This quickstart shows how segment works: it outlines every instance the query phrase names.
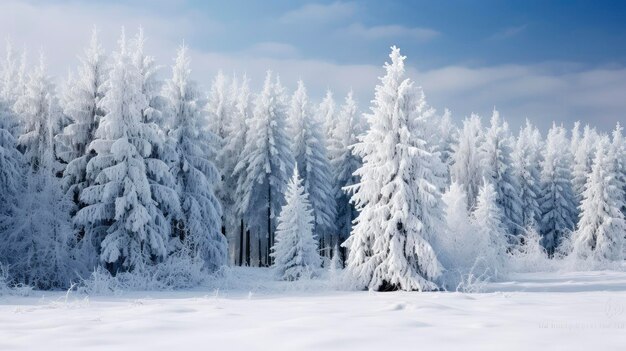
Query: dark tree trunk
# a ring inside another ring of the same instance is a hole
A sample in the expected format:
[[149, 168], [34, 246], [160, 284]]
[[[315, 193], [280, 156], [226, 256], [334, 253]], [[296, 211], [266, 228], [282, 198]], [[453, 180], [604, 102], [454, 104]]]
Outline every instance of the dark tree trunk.
[[268, 246], [266, 256], [266, 262], [269, 267], [271, 265], [269, 253], [270, 250], [273, 245], [273, 234], [271, 230], [271, 212], [272, 202], [271, 191], [271, 187], [269, 184], [269, 179], [268, 182], [268, 210], [267, 217], [268, 215], [267, 222], [268, 242]]
[[249, 267], [251, 263], [250, 258], [251, 254], [250, 249], [250, 231], [248, 230], [246, 230], [246, 238], [245, 243], [246, 241], [245, 248], [245, 254], [246, 266], [248, 266]]
[[239, 265], [241, 266], [243, 265], [243, 261], [244, 241], [244, 226], [243, 219], [241, 219], [240, 224], [240, 231], [239, 250]]

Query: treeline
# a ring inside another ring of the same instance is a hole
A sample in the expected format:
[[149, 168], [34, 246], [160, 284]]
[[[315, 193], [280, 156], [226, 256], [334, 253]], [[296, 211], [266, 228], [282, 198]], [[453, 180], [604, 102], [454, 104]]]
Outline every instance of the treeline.
[[8, 266], [11, 282], [46, 288], [67, 287], [71, 281], [104, 267], [109, 273], [169, 271], [181, 277], [191, 270], [210, 272], [224, 265], [268, 266], [275, 263], [286, 279], [296, 279], [324, 265], [344, 266], [356, 286], [374, 289], [437, 290], [444, 271], [477, 269], [496, 270], [512, 253], [535, 244], [550, 257], [574, 256], [583, 259], [623, 261], [626, 205], [626, 147], [619, 124], [610, 136], [576, 123], [570, 133], [556, 123], [545, 137], [528, 121], [516, 137], [495, 109], [488, 127], [474, 114], [457, 127], [447, 110], [441, 115], [428, 105], [421, 89], [405, 77], [404, 58], [394, 46], [369, 111], [362, 118], [351, 92], [338, 107], [329, 91], [319, 106], [309, 101], [303, 81], [290, 96], [277, 76], [268, 71], [261, 91], [252, 93], [247, 77], [228, 77], [218, 72], [208, 92], [202, 92], [192, 77], [187, 49], [181, 46], [168, 75], [144, 49], [143, 31], [128, 41], [123, 32], [116, 51], [107, 55], [94, 32], [77, 68], [59, 90], [47, 74], [43, 58], [33, 68], [9, 46], [0, 71], [0, 263]]

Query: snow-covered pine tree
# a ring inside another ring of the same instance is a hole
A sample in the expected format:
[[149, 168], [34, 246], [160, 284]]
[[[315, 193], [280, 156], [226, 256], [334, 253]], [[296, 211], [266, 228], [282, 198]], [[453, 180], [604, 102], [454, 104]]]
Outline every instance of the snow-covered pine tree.
[[596, 150], [591, 172], [588, 176], [580, 209], [580, 219], [577, 230], [574, 235], [574, 251], [578, 257], [583, 258], [591, 257], [600, 260], [620, 261], [624, 259], [623, 254], [624, 236], [626, 232], [626, 221], [621, 210], [624, 204], [623, 185], [619, 176], [618, 162], [616, 157], [620, 156], [621, 150], [614, 147], [615, 145], [610, 143], [608, 137], [604, 136], [596, 144]]
[[326, 153], [326, 138], [323, 132], [323, 125], [311, 111], [304, 83], [300, 80], [297, 88], [293, 95], [289, 112], [290, 128], [289, 133], [293, 138], [293, 144], [292, 148], [295, 160], [299, 168], [299, 173], [304, 181], [304, 186], [309, 196], [309, 200], [313, 210], [314, 218], [314, 232], [320, 242], [319, 246], [326, 258], [330, 259], [330, 251], [336, 241], [336, 229], [335, 225], [336, 215], [332, 182], [332, 174], [329, 160]]
[[172, 78], [166, 82], [163, 91], [163, 95], [167, 103], [167, 113], [171, 126], [168, 134], [174, 141], [178, 161], [174, 166], [172, 170], [176, 177], [180, 195], [180, 202], [182, 209], [182, 238], [191, 251], [203, 259], [206, 266], [210, 269], [215, 269], [227, 263], [227, 245], [225, 237], [221, 233], [221, 207], [215, 193], [216, 186], [219, 182], [219, 173], [213, 162], [205, 156], [212, 153], [206, 149], [212, 147], [205, 138], [207, 132], [203, 132], [206, 121], [203, 114], [200, 92], [195, 81], [191, 80], [190, 60], [187, 53], [187, 48], [183, 46], [179, 50], [172, 71]]
[[[23, 160], [22, 154], [18, 151], [16, 141], [12, 134], [4, 128], [0, 127], [0, 234], [6, 232], [6, 225], [15, 215], [17, 200], [23, 193], [25, 184], [23, 180], [25, 167]], [[6, 242], [2, 242], [0, 245], [0, 256], [6, 258], [7, 254], [1, 254], [7, 250]], [[4, 260], [0, 258], [0, 263]]]
[[497, 202], [501, 209], [504, 216], [503, 220], [509, 234], [518, 234], [522, 231], [523, 227], [521, 202], [519, 196], [519, 186], [518, 181], [514, 174], [511, 156], [512, 153], [511, 138], [508, 128], [508, 124], [500, 118], [498, 111], [494, 107], [490, 127], [485, 134], [485, 138], [481, 148], [481, 159], [484, 177], [495, 187], [497, 194]]
[[0, 100], [14, 103], [18, 96], [17, 91], [17, 87], [19, 83], [19, 62], [11, 41], [7, 40], [6, 45], [6, 52], [4, 60], [2, 60], [0, 67]]
[[495, 188], [488, 179], [485, 179], [479, 191], [476, 207], [473, 213], [473, 222], [479, 234], [478, 247], [480, 247], [481, 256], [484, 258], [484, 265], [479, 265], [482, 269], [493, 270], [493, 275], [498, 275], [504, 267], [507, 244], [506, 234], [507, 230], [504, 214], [501, 207], [498, 203], [498, 195]]
[[206, 109], [208, 113], [209, 129], [212, 133], [218, 137], [220, 151], [228, 132], [228, 125], [230, 117], [229, 115], [231, 107], [231, 97], [228, 78], [224, 75], [222, 71], [219, 71], [213, 81], [208, 95], [208, 99]]
[[572, 155], [576, 155], [576, 152], [580, 144], [581, 135], [580, 134], [580, 121], [576, 121], [571, 131], [570, 150], [570, 151]]
[[[155, 123], [151, 126], [158, 131], [158, 125], [162, 125], [162, 111], [164, 102], [162, 97], [159, 93], [162, 87], [162, 82], [158, 77], [158, 73], [161, 68], [156, 62], [155, 57], [145, 54], [145, 46], [146, 40], [142, 26], [140, 27], [136, 36], [132, 42], [132, 51], [131, 58], [133, 63], [139, 71], [141, 83], [141, 91], [147, 102], [147, 106], [143, 107], [141, 113], [143, 123]], [[153, 152], [158, 153], [157, 147], [161, 145], [154, 145]]]
[[[74, 205], [70, 214], [73, 217], [79, 209], [86, 205], [80, 201], [80, 194], [83, 189], [90, 185], [86, 176], [88, 162], [96, 154], [87, 149], [90, 143], [94, 140], [99, 121], [104, 114], [99, 105], [104, 95], [104, 85], [107, 69], [104, 51], [99, 41], [97, 32], [94, 28], [89, 45], [84, 52], [84, 56], [80, 58], [81, 65], [78, 69], [78, 75], [68, 83], [63, 100], [63, 111], [69, 118], [71, 122], [55, 138], [60, 145], [58, 156], [66, 165], [63, 173], [62, 188], [73, 201]], [[78, 236], [84, 235], [84, 228], [77, 226], [76, 231]], [[85, 249], [93, 248], [93, 243], [84, 243]], [[94, 263], [96, 262], [95, 252], [92, 252]]]
[[236, 94], [234, 101], [233, 111], [229, 125], [229, 129], [228, 138], [224, 147], [224, 152], [233, 155], [235, 162], [229, 170], [230, 177], [232, 184], [228, 188], [234, 191], [233, 215], [237, 225], [238, 238], [235, 241], [235, 258], [239, 265], [244, 265], [244, 262], [249, 262], [249, 255], [245, 255], [248, 251], [247, 237], [247, 232], [243, 214], [241, 210], [239, 198], [235, 195], [245, 192], [237, 187], [242, 184], [246, 176], [246, 167], [237, 168], [237, 165], [244, 157], [243, 151], [245, 146], [249, 119], [252, 114], [251, 95], [249, 85], [249, 80], [245, 74], [240, 83], [237, 84]]
[[330, 138], [335, 127], [335, 113], [336, 105], [334, 100], [333, 93], [330, 89], [328, 89], [324, 98], [317, 108], [316, 115], [318, 116], [318, 120], [322, 122], [323, 124], [325, 135], [328, 138]]
[[[165, 204], [170, 212], [181, 212], [177, 194], [172, 188], [175, 181], [166, 164], [157, 159], [151, 158], [152, 147], [160, 141], [160, 137], [152, 127], [142, 122], [142, 111], [148, 108], [148, 102], [142, 92], [142, 74], [133, 61], [122, 33], [119, 50], [113, 57], [113, 63], [105, 84], [107, 93], [101, 101], [101, 106], [105, 112], [96, 131], [96, 139], [88, 147], [98, 153], [87, 164], [87, 177], [92, 185], [82, 191], [80, 200], [88, 205], [78, 212], [75, 218], [78, 224], [86, 226], [86, 234], [99, 244], [100, 259], [110, 271], [130, 270], [138, 266], [162, 260], [167, 254], [171, 231], [171, 223], [156, 204]], [[159, 181], [150, 182], [149, 175]]]
[[23, 79], [21, 78], [23, 66], [20, 63], [10, 41], [7, 41], [6, 48], [6, 54], [5, 59], [1, 61], [0, 66], [0, 128], [9, 131], [14, 138], [19, 137], [20, 129], [20, 123], [13, 109], [14, 104], [23, 91]]
[[450, 170], [452, 163], [452, 157], [454, 153], [454, 147], [458, 142], [458, 136], [459, 132], [451, 117], [451, 113], [449, 109], [445, 109], [440, 121], [438, 124], [439, 130], [439, 141], [438, 150], [442, 161], [445, 166], [447, 184], [450, 184], [451, 179]]
[[351, 237], [343, 244], [350, 250], [346, 268], [358, 287], [376, 290], [388, 290], [395, 289], [424, 291], [437, 289], [434, 281], [440, 274], [442, 269], [430, 242], [444, 226], [443, 205], [439, 191], [441, 184], [435, 176], [442, 166], [438, 154], [429, 152], [430, 147], [424, 140], [422, 114], [428, 108], [410, 79], [405, 78], [404, 58], [397, 47], [392, 47], [391, 62], [384, 65], [386, 72], [377, 88], [371, 109], [372, 113], [367, 115], [369, 129], [354, 147], [354, 152], [363, 159], [363, 165], [355, 172], [361, 181], [348, 189], [354, 193], [352, 198], [359, 212]]
[[282, 208], [278, 218], [275, 243], [272, 247], [271, 255], [274, 260], [273, 265], [278, 275], [284, 280], [294, 280], [311, 277], [321, 265], [321, 260], [318, 250], [317, 240], [314, 233], [314, 219], [313, 210], [308, 198], [308, 194], [296, 166], [285, 195], [285, 204]]
[[452, 164], [450, 168], [451, 180], [457, 182], [464, 187], [467, 194], [468, 209], [472, 209], [475, 205], [478, 191], [482, 183], [483, 170], [482, 171], [480, 146], [484, 138], [480, 118], [478, 115], [472, 114], [470, 118], [466, 118], [463, 122], [463, 127], [459, 133], [458, 143], [453, 147]]
[[618, 122], [612, 134], [612, 147], [615, 153], [616, 169], [618, 174], [619, 182], [621, 183], [624, 195], [622, 207], [622, 213], [626, 219], [626, 141], [623, 135], [623, 129], [620, 123]]
[[235, 208], [233, 194], [229, 186], [233, 184], [232, 174], [232, 170], [238, 160], [234, 159], [231, 154], [226, 152], [225, 145], [229, 136], [231, 118], [233, 107], [233, 96], [229, 80], [220, 70], [213, 80], [208, 96], [206, 107], [208, 122], [208, 131], [215, 136], [213, 142], [216, 153], [216, 165], [220, 173], [221, 183], [217, 190], [219, 198], [223, 208], [223, 225], [222, 229], [225, 234], [230, 237], [233, 233], [233, 224], [232, 219], [234, 218]]
[[[4, 251], [0, 256], [6, 257], [12, 268], [13, 278], [17, 283], [23, 283], [43, 289], [68, 286], [72, 275], [84, 268], [84, 264], [72, 266], [70, 237], [69, 200], [62, 194], [58, 178], [54, 176], [58, 163], [54, 156], [53, 135], [60, 116], [54, 93], [54, 86], [45, 73], [45, 66], [42, 58], [39, 65], [30, 76], [24, 94], [17, 99], [16, 108], [24, 124], [24, 132], [19, 141], [25, 156], [31, 163], [28, 172], [21, 172], [21, 166], [13, 151], [7, 149], [8, 162], [3, 162], [3, 173], [12, 169], [13, 173], [11, 177], [24, 177], [26, 181], [6, 179], [8, 196], [10, 191], [23, 190], [14, 200], [16, 201], [7, 217], [0, 221], [0, 227], [3, 233]], [[2, 129], [4, 141], [11, 142], [8, 133]]]
[[541, 175], [542, 189], [539, 204], [542, 212], [540, 226], [540, 232], [543, 238], [543, 244], [548, 254], [552, 255], [564, 236], [574, 230], [577, 212], [575, 196], [572, 187], [572, 177], [570, 167], [572, 158], [569, 152], [569, 145], [565, 129], [561, 126], [553, 125], [548, 133], [543, 155]]
[[572, 173], [572, 186], [577, 202], [577, 206], [580, 205], [588, 176], [591, 172], [593, 162], [595, 153], [595, 148], [599, 138], [599, 136], [595, 129], [590, 127], [588, 124], [584, 128], [582, 136], [578, 143], [575, 154], [573, 154]]
[[357, 143], [357, 136], [359, 133], [359, 120], [357, 104], [353, 97], [353, 93], [351, 90], [346, 97], [344, 103], [341, 107], [337, 117], [335, 127], [332, 132], [328, 149], [333, 175], [333, 183], [334, 187], [333, 192], [336, 204], [337, 212], [337, 242], [334, 243], [336, 247], [348, 238], [352, 229], [352, 223], [357, 216], [357, 212], [354, 204], [350, 202], [350, 195], [343, 189], [358, 183], [358, 178], [353, 174], [361, 166], [361, 161], [359, 157], [352, 153], [351, 146]]
[[[130, 44], [130, 54], [131, 60], [139, 72], [141, 85], [141, 92], [148, 104], [141, 109], [141, 121], [147, 128], [151, 128], [154, 136], [151, 141], [151, 153], [148, 158], [164, 162], [170, 168], [178, 161], [172, 140], [166, 134], [163, 112], [166, 102], [161, 94], [163, 82], [158, 75], [163, 66], [158, 65], [154, 56], [148, 55], [145, 50], [146, 40], [142, 26]], [[153, 198], [156, 202], [158, 210], [163, 213], [167, 221], [175, 222], [181, 220], [179, 208], [167, 198], [161, 198], [162, 194], [177, 192], [173, 174], [162, 176], [158, 173], [148, 172], [147, 176], [152, 187], [163, 191], [153, 191]]]
[[[55, 88], [51, 78], [47, 75], [44, 57], [41, 55], [39, 64], [30, 74], [23, 93], [15, 102], [14, 109], [21, 122], [22, 132], [18, 139], [18, 147], [23, 152], [32, 171], [37, 172], [42, 163], [42, 158], [50, 146], [54, 145], [51, 140], [45, 139], [50, 135], [54, 136], [61, 130], [63, 117], [55, 93]], [[59, 162], [53, 162], [47, 166], [54, 174], [62, 170]], [[51, 157], [56, 160], [56, 154], [53, 148]]]
[[527, 120], [526, 125], [522, 128], [516, 141], [515, 148], [512, 156], [514, 172], [519, 184], [518, 192], [520, 197], [522, 222], [524, 228], [536, 228], [540, 222], [542, 212], [538, 201], [541, 194], [541, 170], [540, 166], [541, 158], [541, 151], [543, 148], [541, 136], [539, 130], [535, 127]]
[[442, 198], [444, 202], [446, 211], [446, 231], [435, 240], [438, 257], [448, 271], [456, 271], [460, 273], [470, 269], [474, 264], [477, 257], [481, 254], [480, 249], [476, 244], [476, 233], [470, 218], [470, 214], [467, 208], [467, 201], [466, 194], [462, 186], [456, 182], [452, 182], [448, 190], [443, 194]]
[[238, 191], [237, 195], [240, 199], [239, 207], [244, 215], [244, 220], [252, 236], [250, 242], [252, 265], [268, 265], [269, 249], [273, 244], [276, 217], [283, 203], [283, 195], [289, 180], [289, 174], [294, 166], [294, 161], [286, 131], [287, 108], [285, 103], [284, 92], [279, 80], [272, 81], [272, 74], [268, 71], [261, 93], [257, 96], [252, 117], [250, 121], [243, 156], [235, 168], [235, 173], [245, 169], [245, 176], [239, 179]]

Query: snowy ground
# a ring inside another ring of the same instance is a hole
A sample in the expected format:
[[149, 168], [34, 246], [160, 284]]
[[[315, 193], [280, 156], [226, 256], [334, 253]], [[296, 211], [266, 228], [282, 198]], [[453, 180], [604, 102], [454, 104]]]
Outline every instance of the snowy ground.
[[231, 278], [207, 288], [181, 292], [122, 293], [116, 296], [88, 297], [75, 294], [32, 292], [26, 297], [8, 296], [0, 297], [0, 350], [199, 350], [322, 350], [345, 349], [372, 350], [544, 350], [623, 350], [626, 346], [626, 272], [546, 273], [523, 274], [510, 281], [488, 285], [485, 293], [381, 293], [336, 291], [328, 289], [327, 282], [284, 283], [271, 281], [271, 276], [260, 269], [234, 269]]

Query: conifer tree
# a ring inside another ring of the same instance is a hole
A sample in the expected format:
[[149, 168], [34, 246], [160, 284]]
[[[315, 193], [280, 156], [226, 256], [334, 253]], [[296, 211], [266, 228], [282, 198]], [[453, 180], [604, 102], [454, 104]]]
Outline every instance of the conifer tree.
[[543, 155], [541, 175], [542, 191], [539, 200], [541, 211], [540, 233], [543, 239], [543, 244], [548, 254], [552, 255], [564, 236], [574, 229], [577, 211], [574, 193], [572, 189], [572, 177], [570, 169], [571, 160], [565, 128], [554, 125], [548, 133]]
[[[162, 111], [164, 102], [162, 97], [159, 93], [162, 86], [162, 81], [157, 77], [161, 66], [157, 65], [155, 57], [146, 54], [145, 49], [146, 37], [145, 39], [143, 28], [140, 27], [136, 36], [132, 42], [132, 49], [131, 58], [133, 63], [139, 72], [141, 84], [141, 92], [148, 104], [143, 107], [141, 113], [142, 117], [141, 122], [145, 123], [160, 133], [158, 126], [163, 124], [162, 115]], [[158, 145], [154, 145], [153, 153], [157, 154], [159, 152]]]
[[333, 131], [335, 127], [335, 113], [336, 105], [334, 100], [333, 93], [330, 89], [328, 89], [324, 98], [318, 107], [317, 114], [318, 118], [323, 124], [324, 131], [327, 138], [330, 138]]
[[298, 89], [294, 93], [289, 113], [290, 125], [290, 134], [293, 138], [293, 145], [292, 150], [310, 200], [314, 216], [314, 231], [320, 242], [320, 247], [326, 257], [330, 258], [330, 250], [334, 241], [336, 212], [333, 193], [331, 168], [326, 152], [326, 138], [323, 132], [323, 126], [311, 112], [305, 87], [302, 81], [298, 81]]
[[588, 175], [591, 173], [595, 152], [595, 148], [599, 137], [596, 131], [588, 125], [585, 125], [582, 136], [578, 143], [575, 154], [573, 154], [572, 173], [572, 186], [577, 202], [578, 206], [583, 198], [583, 194]]
[[311, 277], [320, 266], [321, 259], [318, 253], [318, 247], [314, 232], [314, 219], [312, 207], [308, 199], [308, 194], [302, 180], [299, 176], [298, 167], [295, 167], [285, 195], [285, 203], [278, 217], [278, 223], [276, 233], [276, 241], [272, 249], [273, 265], [279, 276], [284, 280], [296, 280], [303, 277]]
[[352, 153], [351, 146], [357, 143], [357, 136], [359, 133], [359, 119], [357, 105], [351, 90], [346, 97], [344, 102], [338, 114], [335, 127], [331, 134], [331, 139], [329, 145], [329, 154], [331, 165], [333, 172], [333, 192], [336, 203], [337, 213], [337, 241], [334, 245], [339, 245], [349, 237], [352, 227], [352, 222], [356, 218], [357, 214], [354, 204], [350, 202], [350, 195], [343, 189], [358, 183], [358, 178], [353, 173], [362, 165], [359, 157]]
[[[55, 93], [55, 88], [51, 78], [47, 75], [45, 62], [42, 54], [39, 64], [29, 76], [24, 92], [15, 102], [14, 109], [21, 122], [22, 132], [18, 139], [18, 146], [25, 156], [32, 171], [38, 171], [43, 161], [43, 156], [49, 147], [54, 147], [52, 141], [46, 138], [56, 135], [60, 131], [62, 124], [62, 114]], [[61, 170], [60, 164], [55, 161], [48, 165], [48, 169], [55, 173]], [[56, 161], [56, 151], [52, 149], [52, 158]]]
[[251, 256], [256, 259], [250, 264], [267, 265], [268, 261], [269, 249], [273, 244], [276, 217], [283, 203], [283, 195], [289, 179], [288, 174], [293, 170], [294, 162], [286, 129], [287, 110], [282, 86], [279, 80], [272, 81], [272, 74], [268, 71], [261, 93], [257, 96], [253, 113], [249, 126], [242, 158], [235, 168], [235, 172], [245, 171], [245, 176], [239, 179], [237, 195], [240, 199], [239, 207], [244, 216], [244, 220], [250, 232], [251, 238]]
[[[59, 165], [54, 155], [53, 137], [57, 127], [60, 113], [54, 91], [54, 86], [45, 71], [45, 65], [42, 57], [39, 65], [30, 76], [24, 92], [16, 101], [15, 108], [22, 120], [24, 133], [20, 136], [19, 145], [30, 167], [22, 173], [21, 162], [10, 147], [12, 142], [8, 132], [1, 130], [9, 159], [1, 165], [7, 167], [6, 171], [16, 172], [4, 181], [8, 186], [6, 194], [10, 196], [13, 191], [22, 191], [13, 198], [14, 202], [3, 221], [0, 214], [0, 228], [3, 233], [3, 251], [0, 256], [6, 257], [12, 268], [14, 281], [45, 289], [68, 286], [74, 272], [80, 272], [84, 265], [72, 265], [69, 211], [69, 203], [60, 190], [60, 185], [55, 175]], [[25, 178], [25, 182], [14, 178], [14, 177]]]
[[216, 186], [219, 182], [219, 173], [213, 162], [205, 156], [213, 153], [208, 150], [211, 146], [206, 139], [206, 132], [202, 132], [205, 120], [203, 113], [200, 95], [196, 82], [190, 79], [191, 68], [186, 46], [179, 49], [172, 71], [172, 78], [167, 81], [163, 91], [163, 95], [167, 103], [168, 116], [171, 121], [171, 127], [168, 134], [173, 139], [178, 160], [173, 169], [180, 193], [180, 202], [182, 209], [182, 236], [184, 243], [192, 253], [201, 257], [208, 268], [215, 269], [226, 264], [227, 248], [226, 238], [221, 234], [221, 207], [215, 193]]
[[459, 132], [456, 126], [452, 120], [450, 110], [446, 109], [438, 124], [439, 128], [439, 141], [438, 150], [442, 161], [445, 166], [447, 184], [450, 184], [451, 177], [450, 170], [452, 163], [452, 157], [454, 153], [454, 147], [458, 142]]
[[457, 182], [464, 187], [467, 194], [468, 209], [474, 208], [479, 188], [482, 183], [482, 178], [483, 174], [481, 160], [482, 155], [480, 151], [480, 146], [484, 138], [481, 124], [480, 117], [473, 114], [470, 118], [466, 118], [463, 122], [463, 127], [459, 133], [458, 144], [453, 147], [452, 164], [450, 168], [451, 180]]
[[601, 137], [597, 144], [591, 173], [588, 176], [580, 209], [580, 219], [574, 239], [574, 250], [578, 257], [585, 258], [593, 257], [598, 260], [610, 260], [614, 261], [623, 260], [624, 233], [626, 232], [626, 221], [621, 210], [624, 204], [624, 198], [623, 185], [620, 178], [617, 159], [621, 151], [608, 141], [608, 137]]
[[508, 124], [500, 119], [499, 112], [494, 109], [491, 121], [491, 125], [485, 135], [485, 139], [481, 147], [482, 156], [481, 158], [484, 177], [495, 187], [497, 194], [497, 203], [500, 207], [504, 216], [503, 220], [509, 234], [516, 234], [520, 233], [523, 227], [521, 202], [519, 196], [519, 185], [517, 179], [514, 175], [511, 156], [512, 151], [511, 140], [508, 129]]
[[[71, 122], [54, 138], [60, 143], [59, 152], [59, 157], [66, 165], [63, 173], [62, 188], [74, 202], [70, 213], [73, 218], [77, 211], [86, 205], [80, 201], [80, 194], [83, 189], [90, 185], [86, 176], [88, 162], [95, 154], [89, 151], [88, 147], [95, 138], [95, 133], [98, 127], [99, 120], [103, 117], [104, 113], [100, 106], [100, 102], [104, 95], [104, 84], [107, 72], [105, 55], [98, 38], [98, 32], [94, 29], [92, 33], [90, 44], [85, 50], [76, 79], [71, 79], [67, 86], [63, 103], [63, 111], [69, 118]], [[83, 235], [84, 227], [75, 228], [79, 237]]]
[[96, 139], [89, 146], [98, 154], [90, 160], [87, 166], [87, 176], [92, 185], [82, 191], [80, 200], [88, 205], [76, 214], [77, 223], [87, 227], [86, 234], [99, 244], [100, 259], [113, 272], [132, 269], [138, 266], [160, 261], [167, 256], [172, 224], [156, 204], [164, 204], [169, 212], [180, 213], [178, 197], [173, 188], [175, 181], [166, 164], [158, 159], [151, 158], [153, 146], [160, 142], [160, 137], [154, 129], [142, 121], [143, 113], [149, 105], [142, 91], [143, 79], [140, 71], [133, 61], [122, 33], [119, 52], [115, 53], [112, 67], [105, 82], [107, 92], [101, 102], [105, 115], [101, 118], [96, 134]]
[[541, 136], [538, 130], [527, 120], [525, 126], [521, 129], [515, 145], [515, 149], [512, 155], [514, 172], [519, 184], [519, 189], [521, 208], [521, 222], [524, 228], [536, 227], [540, 223], [541, 215], [541, 209], [539, 205], [539, 198], [541, 195], [541, 169], [540, 167], [542, 144]]
[[347, 271], [355, 280], [357, 286], [377, 290], [432, 290], [438, 288], [434, 281], [441, 273], [441, 266], [430, 243], [443, 226], [443, 205], [439, 191], [442, 181], [435, 176], [442, 166], [438, 153], [432, 154], [423, 134], [423, 114], [428, 108], [411, 81], [405, 78], [404, 59], [398, 48], [392, 46], [391, 62], [384, 65], [386, 73], [377, 87], [371, 114], [367, 115], [369, 129], [354, 147], [355, 153], [363, 159], [363, 164], [356, 172], [361, 181], [350, 188], [353, 193], [353, 200], [359, 212], [351, 237], [343, 244], [350, 249], [347, 264]]
[[249, 85], [249, 79], [245, 75], [237, 86], [236, 94], [230, 129], [229, 136], [224, 148], [225, 152], [233, 156], [234, 162], [228, 173], [231, 177], [232, 185], [225, 187], [234, 191], [233, 215], [236, 219], [238, 227], [238, 238], [235, 242], [237, 248], [235, 252], [238, 256], [238, 262], [240, 266], [249, 261], [249, 255], [245, 255], [247, 252], [249, 237], [240, 203], [240, 199], [237, 195], [245, 192], [245, 190], [239, 188], [246, 176], [246, 171], [247, 167], [238, 167], [239, 162], [244, 162], [244, 150], [249, 127], [248, 124], [252, 114], [251, 95]]
[[505, 217], [501, 208], [498, 204], [498, 194], [493, 185], [486, 178], [480, 189], [477, 201], [476, 207], [473, 213], [473, 221], [479, 236], [478, 241], [478, 245], [481, 249], [481, 254], [484, 258], [484, 269], [489, 270], [494, 270], [493, 274], [496, 275], [501, 271], [505, 262], [505, 257], [507, 246]]

